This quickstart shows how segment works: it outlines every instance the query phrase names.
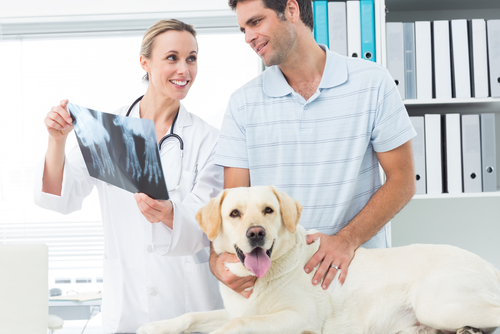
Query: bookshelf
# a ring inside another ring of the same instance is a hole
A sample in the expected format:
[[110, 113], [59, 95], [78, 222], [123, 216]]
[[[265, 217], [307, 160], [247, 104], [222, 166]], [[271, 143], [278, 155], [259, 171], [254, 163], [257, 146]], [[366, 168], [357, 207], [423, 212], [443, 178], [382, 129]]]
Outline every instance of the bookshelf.
[[[386, 11], [385, 22], [406, 22], [463, 19], [500, 19], [500, 1], [496, 0], [479, 0], [475, 1], [455, 0], [385, 0]], [[455, 98], [445, 99], [433, 99], [423, 100], [413, 99], [403, 100], [410, 116], [422, 116], [426, 114], [439, 114], [458, 113], [463, 115], [470, 114], [495, 113], [496, 143], [497, 166], [500, 166], [500, 98], [475, 98], [459, 99]], [[500, 189], [500, 172], [498, 167], [497, 170], [497, 189]], [[430, 198], [429, 195], [416, 195], [414, 199], [421, 199]], [[461, 197], [478, 197], [478, 194], [461, 194]], [[442, 197], [451, 199], [456, 197], [444, 193]], [[491, 196], [482, 194], [480, 197]], [[500, 196], [500, 193], [493, 196]]]
[[[428, 195], [417, 195], [392, 219], [392, 235], [393, 247], [414, 243], [451, 244], [474, 252], [500, 269], [500, 184], [497, 184], [497, 192]], [[406, 22], [463, 19], [500, 19], [500, 1], [496, 0], [385, 0], [386, 11], [385, 22]], [[497, 183], [500, 183], [500, 98], [484, 98], [428, 100], [404, 100], [409, 116], [422, 116], [426, 114], [442, 114], [453, 113], [468, 114], [495, 113], [497, 169]], [[494, 333], [500, 333], [499, 329]]]

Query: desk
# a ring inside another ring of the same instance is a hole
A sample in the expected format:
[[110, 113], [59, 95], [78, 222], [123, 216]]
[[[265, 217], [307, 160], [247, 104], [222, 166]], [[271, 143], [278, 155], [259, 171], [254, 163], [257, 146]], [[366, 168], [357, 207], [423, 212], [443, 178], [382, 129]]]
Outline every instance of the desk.
[[102, 299], [95, 299], [97, 300], [81, 301], [59, 301], [49, 300], [49, 314], [58, 316], [64, 320], [86, 320], [92, 318], [100, 312]]

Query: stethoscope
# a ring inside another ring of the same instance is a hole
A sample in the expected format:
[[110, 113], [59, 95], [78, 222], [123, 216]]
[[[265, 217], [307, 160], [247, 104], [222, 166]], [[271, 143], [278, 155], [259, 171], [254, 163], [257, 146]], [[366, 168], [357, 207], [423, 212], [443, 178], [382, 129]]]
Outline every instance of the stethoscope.
[[[175, 138], [179, 141], [180, 151], [180, 161], [181, 161], [178, 179], [177, 184], [173, 189], [167, 189], [170, 191], [174, 191], [178, 189], [180, 185], [181, 176], [182, 174], [183, 160], [183, 156], [184, 144], [182, 138], [178, 135], [173, 132], [175, 124], [177, 120], [179, 113], [178, 111], [176, 115], [177, 116], [175, 116], [171, 126], [170, 132], [161, 139], [158, 145], [160, 151], [162, 146], [162, 145], [167, 139], [171, 138]], [[136, 104], [140, 101], [141, 101], [144, 96], [145, 95], [141, 95], [137, 100], [135, 100], [128, 110], [125, 116], [127, 117], [129, 116], [131, 111]]]

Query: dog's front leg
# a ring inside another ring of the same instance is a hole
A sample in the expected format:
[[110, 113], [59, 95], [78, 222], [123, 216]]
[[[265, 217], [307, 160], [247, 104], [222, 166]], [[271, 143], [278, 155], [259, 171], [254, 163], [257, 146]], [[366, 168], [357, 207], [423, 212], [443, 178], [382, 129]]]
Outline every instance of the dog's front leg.
[[225, 309], [212, 311], [188, 313], [173, 319], [155, 322], [142, 326], [137, 330], [137, 334], [173, 334], [197, 332], [205, 332], [205, 333], [213, 331], [227, 324], [230, 320], [229, 314]]
[[210, 334], [256, 334], [260, 333], [265, 334], [300, 334], [304, 333], [313, 334], [320, 334], [322, 325], [318, 322], [308, 321], [300, 313], [295, 311], [285, 310], [273, 314], [256, 316], [251, 316], [235, 318], [233, 319], [222, 327], [210, 332]]

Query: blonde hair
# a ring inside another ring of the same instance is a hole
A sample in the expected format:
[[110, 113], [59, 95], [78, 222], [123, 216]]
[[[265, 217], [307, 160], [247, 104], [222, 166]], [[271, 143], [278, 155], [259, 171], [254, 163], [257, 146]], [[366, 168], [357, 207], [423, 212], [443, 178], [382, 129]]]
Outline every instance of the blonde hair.
[[[161, 20], [152, 25], [146, 32], [143, 37], [141, 44], [140, 54], [150, 60], [154, 42], [156, 37], [161, 34], [168, 31], [186, 31], [192, 34], [196, 39], [196, 32], [193, 26], [175, 19], [171, 19], [167, 20]], [[150, 74], [146, 73], [142, 80], [149, 81], [149, 75]]]

